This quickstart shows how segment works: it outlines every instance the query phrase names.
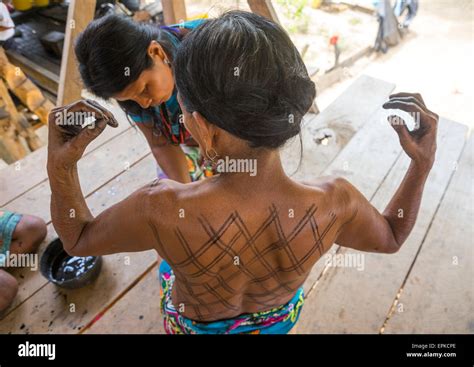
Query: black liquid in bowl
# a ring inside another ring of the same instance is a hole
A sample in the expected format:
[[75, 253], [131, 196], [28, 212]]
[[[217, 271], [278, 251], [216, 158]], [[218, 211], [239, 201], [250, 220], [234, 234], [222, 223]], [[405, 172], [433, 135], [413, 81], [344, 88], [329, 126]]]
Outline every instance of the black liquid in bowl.
[[63, 245], [59, 238], [49, 244], [44, 253], [41, 259], [40, 266], [40, 270], [43, 276], [60, 287], [71, 289], [83, 287], [93, 282], [98, 276], [100, 272], [102, 264], [102, 258], [93, 256], [85, 257], [69, 256], [64, 250]]

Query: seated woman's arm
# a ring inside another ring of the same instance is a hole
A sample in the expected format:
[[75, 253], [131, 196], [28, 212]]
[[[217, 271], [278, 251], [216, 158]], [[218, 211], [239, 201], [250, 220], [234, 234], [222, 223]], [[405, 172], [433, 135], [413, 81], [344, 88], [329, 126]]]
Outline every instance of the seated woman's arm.
[[387, 109], [400, 109], [410, 113], [419, 114], [420, 128], [410, 133], [403, 121], [390, 119], [393, 127], [398, 134], [402, 147], [412, 160], [406, 174], [399, 187], [384, 211], [380, 213], [353, 185], [343, 178], [334, 179], [331, 184], [333, 194], [337, 203], [342, 206], [344, 214], [343, 224], [335, 242], [342, 246], [364, 251], [387, 253], [393, 253], [398, 251], [409, 235], [415, 224], [419, 210], [424, 186], [434, 161], [436, 148], [436, 140], [438, 116], [427, 109], [420, 95], [416, 94], [399, 93], [390, 97], [390, 101], [383, 106]]

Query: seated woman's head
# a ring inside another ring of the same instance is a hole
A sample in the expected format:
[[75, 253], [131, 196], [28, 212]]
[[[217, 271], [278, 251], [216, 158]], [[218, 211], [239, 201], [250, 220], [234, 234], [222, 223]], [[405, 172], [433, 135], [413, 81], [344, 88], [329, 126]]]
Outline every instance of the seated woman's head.
[[128, 101], [139, 105], [144, 108], [159, 104], [170, 98], [174, 88], [174, 78], [169, 64], [173, 59], [177, 44], [177, 40], [168, 32], [156, 26], [135, 22], [125, 17], [117, 15], [110, 15], [91, 22], [80, 35], [75, 45], [75, 52], [79, 65], [80, 74], [86, 88], [97, 96], [105, 99], [114, 98], [122, 102]]
[[219, 138], [227, 144], [239, 142], [236, 137], [249, 148], [279, 148], [289, 139], [299, 134], [303, 117], [309, 109], [315, 97], [315, 84], [310, 80], [305, 66], [296, 48], [282, 27], [256, 14], [239, 11], [231, 11], [198, 27], [181, 44], [174, 61], [175, 79], [179, 94], [179, 99], [184, 115], [184, 124], [204, 151], [210, 147], [215, 148]]

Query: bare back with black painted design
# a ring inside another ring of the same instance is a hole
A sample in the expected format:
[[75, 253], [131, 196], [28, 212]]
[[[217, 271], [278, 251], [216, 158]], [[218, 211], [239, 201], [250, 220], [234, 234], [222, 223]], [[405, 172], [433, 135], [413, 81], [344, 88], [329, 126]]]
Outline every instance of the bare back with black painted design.
[[157, 202], [157, 216], [149, 220], [148, 224], [154, 235], [158, 252], [171, 265], [176, 278], [172, 295], [174, 305], [185, 316], [195, 320], [208, 321], [231, 318], [240, 314], [266, 310], [282, 305], [289, 301], [308, 276], [312, 267], [332, 245], [340, 225], [337, 213], [331, 209], [331, 197], [324, 190], [289, 181], [267, 193], [259, 192], [239, 198], [210, 182], [181, 185], [168, 181], [154, 183], [158, 186], [170, 186], [162, 190], [172, 191], [170, 211], [163, 209], [163, 201]]

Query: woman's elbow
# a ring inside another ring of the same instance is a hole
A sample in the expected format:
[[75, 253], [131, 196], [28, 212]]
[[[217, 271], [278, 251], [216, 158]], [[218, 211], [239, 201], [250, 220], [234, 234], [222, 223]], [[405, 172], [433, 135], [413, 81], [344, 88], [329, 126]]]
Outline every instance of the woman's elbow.
[[381, 251], [382, 253], [389, 254], [393, 254], [397, 253], [400, 249], [400, 245], [399, 247], [398, 244], [391, 244], [387, 246], [385, 246], [383, 247], [383, 251]]

